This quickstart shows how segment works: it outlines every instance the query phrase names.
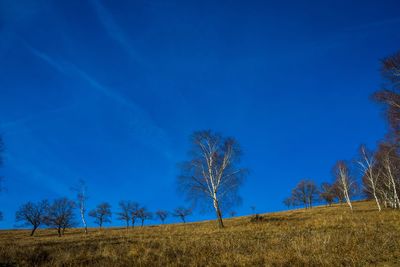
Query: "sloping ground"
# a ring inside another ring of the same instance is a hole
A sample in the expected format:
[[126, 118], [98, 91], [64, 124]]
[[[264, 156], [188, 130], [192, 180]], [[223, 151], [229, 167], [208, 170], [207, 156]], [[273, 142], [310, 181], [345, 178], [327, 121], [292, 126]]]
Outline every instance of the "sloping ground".
[[64, 237], [58, 238], [53, 230], [40, 230], [36, 237], [30, 238], [28, 230], [0, 231], [0, 265], [35, 266], [78, 266], [82, 265], [103, 266], [164, 266], [168, 265], [193, 266], [217, 265], [232, 266], [305, 266], [363, 266], [368, 265], [391, 266], [400, 266], [400, 212], [388, 209], [379, 213], [372, 202], [357, 202], [353, 214], [346, 206], [319, 207], [308, 210], [297, 210], [263, 215], [263, 221], [251, 222], [249, 217], [243, 217], [226, 220], [226, 228], [220, 231], [216, 226], [216, 222], [205, 222], [182, 225], [170, 225], [138, 228], [126, 230], [120, 229], [92, 230], [86, 237], [79, 229], [69, 230]]

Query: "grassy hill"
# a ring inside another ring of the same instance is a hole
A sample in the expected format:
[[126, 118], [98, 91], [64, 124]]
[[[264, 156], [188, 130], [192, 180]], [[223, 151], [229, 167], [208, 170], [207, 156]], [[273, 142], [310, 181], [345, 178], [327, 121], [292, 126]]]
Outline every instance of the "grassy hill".
[[262, 215], [263, 219], [252, 223], [249, 217], [240, 217], [226, 220], [226, 229], [219, 230], [215, 221], [184, 224], [154, 226], [131, 229], [105, 229], [101, 231], [93, 228], [86, 237], [80, 229], [67, 230], [65, 237], [58, 238], [55, 230], [39, 230], [36, 237], [29, 237], [29, 231], [23, 230], [0, 231], [0, 265], [35, 266], [77, 266], [81, 265], [104, 266], [164, 266], [168, 265], [197, 266], [211, 265], [280, 266], [306, 265], [317, 266], [336, 266], [340, 265], [353, 266], [375, 265], [384, 266], [400, 266], [400, 212], [388, 209], [379, 213], [372, 202], [356, 202], [353, 214], [346, 206], [318, 207], [308, 210], [296, 210]]

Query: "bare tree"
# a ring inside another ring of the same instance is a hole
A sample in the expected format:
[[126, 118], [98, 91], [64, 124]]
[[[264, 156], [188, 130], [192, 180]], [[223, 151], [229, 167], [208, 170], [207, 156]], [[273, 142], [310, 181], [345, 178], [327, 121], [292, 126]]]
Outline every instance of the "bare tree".
[[367, 188], [366, 192], [374, 197], [377, 203], [382, 203], [385, 207], [400, 208], [399, 194], [400, 180], [399, 159], [400, 131], [400, 50], [398, 52], [386, 58], [382, 62], [382, 75], [385, 82], [383, 88], [375, 93], [373, 97], [376, 101], [382, 104], [384, 108], [389, 126], [389, 133], [386, 137], [387, 140], [379, 146], [378, 150], [375, 154], [375, 164], [372, 171], [370, 171], [363, 177], [363, 181]]
[[392, 82], [393, 86], [397, 88], [400, 88], [400, 51], [398, 51], [398, 52], [386, 58], [382, 61], [382, 72], [383, 76], [387, 78], [388, 80]]
[[129, 228], [129, 224], [132, 219], [132, 212], [134, 208], [134, 203], [133, 203], [130, 201], [121, 201], [119, 202], [120, 212], [117, 213], [119, 221], [120, 220], [125, 221], [127, 230]]
[[381, 177], [377, 186], [378, 188], [377, 190], [378, 192], [384, 200], [384, 205], [387, 206], [387, 202], [393, 208], [400, 208], [399, 192], [400, 182], [400, 166], [400, 157], [398, 153], [398, 149], [396, 145], [388, 143], [381, 143], [376, 153], [377, 167], [375, 168]]
[[292, 206], [294, 206], [294, 201], [293, 197], [288, 197], [284, 199], [283, 202], [283, 203], [288, 209]]
[[45, 224], [49, 226], [49, 227], [53, 227], [57, 229], [58, 236], [64, 235], [65, 229], [76, 225], [75, 218], [74, 214], [75, 202], [66, 198], [61, 198], [54, 200], [52, 204], [48, 206], [44, 220]]
[[352, 212], [353, 211], [353, 207], [351, 201], [351, 197], [354, 192], [356, 184], [352, 177], [350, 175], [350, 171], [348, 166], [345, 161], [338, 161], [334, 167], [334, 173], [336, 180], [335, 182], [338, 188], [344, 197], [345, 201], [350, 208]]
[[336, 201], [341, 205], [343, 204], [344, 200], [344, 196], [339, 184], [337, 180], [335, 180], [333, 184], [331, 189], [333, 194], [334, 194], [334, 198], [338, 200]]
[[141, 208], [139, 204], [140, 203], [132, 202], [131, 205], [131, 212], [130, 210], [131, 217], [132, 227], [136, 226], [135, 225], [136, 220], [140, 217], [137, 217], [142, 213]]
[[148, 211], [145, 207], [141, 207], [143, 208], [139, 208], [136, 212], [136, 217], [141, 220], [141, 225], [143, 228], [145, 220], [151, 220], [153, 217], [152, 213]]
[[225, 138], [218, 134], [208, 131], [200, 131], [194, 133], [191, 137], [192, 147], [190, 151], [190, 160], [181, 164], [182, 173], [178, 179], [179, 186], [185, 192], [188, 199], [194, 202], [201, 200], [207, 199], [211, 201], [217, 216], [219, 227], [224, 227], [222, 216], [222, 208], [227, 209], [238, 201], [237, 190], [241, 184], [247, 171], [237, 167], [241, 154], [241, 150], [238, 143], [232, 138]]
[[155, 213], [158, 218], [160, 219], [163, 224], [164, 224], [164, 222], [168, 216], [169, 215], [168, 211], [162, 210], [157, 210], [159, 211], [155, 211], [157, 212]]
[[321, 184], [319, 194], [320, 198], [326, 202], [326, 205], [331, 206], [335, 199], [336, 195], [334, 191], [334, 186], [328, 183], [325, 182]]
[[292, 197], [297, 201], [304, 204], [305, 208], [312, 208], [313, 203], [317, 198], [318, 193], [318, 189], [314, 182], [310, 180], [301, 180], [293, 190], [292, 193]]
[[399, 141], [400, 135], [400, 93], [399, 95], [400, 87], [400, 51], [395, 54], [386, 58], [382, 62], [382, 75], [387, 82], [384, 89], [376, 92], [373, 97], [376, 101], [384, 105], [387, 117], [391, 130], [394, 135], [397, 142]]
[[181, 207], [179, 207], [174, 210], [173, 216], [178, 217], [184, 222], [182, 223], [186, 223], [186, 217], [192, 214], [192, 210], [187, 208]]
[[359, 159], [357, 159], [357, 162], [360, 167], [362, 173], [364, 184], [364, 189], [373, 196], [377, 205], [379, 211], [381, 211], [381, 207], [380, 202], [378, 196], [378, 189], [377, 191], [378, 180], [381, 176], [375, 172], [374, 173], [375, 159], [373, 153], [367, 149], [365, 145], [361, 145], [359, 149]]
[[237, 214], [237, 212], [233, 210], [232, 209], [229, 213], [230, 217], [235, 217]]
[[45, 200], [37, 203], [28, 202], [22, 205], [16, 213], [16, 221], [19, 222], [23, 222], [23, 225], [30, 226], [32, 226], [32, 228], [30, 236], [33, 236], [37, 228], [43, 223], [44, 223], [45, 215], [49, 205], [48, 201]]
[[111, 223], [111, 218], [112, 214], [111, 210], [111, 206], [109, 203], [105, 202], [104, 202], [100, 204], [94, 209], [89, 212], [89, 216], [93, 217], [95, 221], [95, 223], [99, 225], [100, 229], [101, 229], [104, 223]]
[[82, 223], [84, 228], [85, 234], [87, 234], [88, 233], [86, 219], [85, 214], [86, 216], [86, 202], [88, 198], [87, 193], [87, 186], [84, 180], [80, 179], [77, 186], [73, 187], [72, 190], [76, 195], [77, 206], [78, 206]]

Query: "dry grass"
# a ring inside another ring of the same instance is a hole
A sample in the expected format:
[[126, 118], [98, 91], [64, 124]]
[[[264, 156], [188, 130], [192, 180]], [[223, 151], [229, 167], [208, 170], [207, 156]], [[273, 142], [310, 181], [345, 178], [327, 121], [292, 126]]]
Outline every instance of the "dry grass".
[[220, 230], [216, 227], [216, 222], [206, 222], [181, 225], [171, 225], [137, 228], [128, 230], [122, 229], [108, 229], [101, 231], [93, 229], [86, 237], [79, 229], [69, 230], [64, 237], [58, 238], [54, 230], [39, 230], [36, 237], [29, 237], [29, 232], [24, 230], [0, 231], [0, 266], [173, 266], [342, 266], [363, 266], [368, 265], [391, 266], [400, 266], [400, 211], [386, 210], [378, 213], [371, 202], [357, 202], [353, 214], [345, 207], [336, 206], [328, 208], [318, 207], [311, 210], [298, 210], [264, 215], [262, 222], [250, 222], [249, 216], [226, 220], [226, 229]]

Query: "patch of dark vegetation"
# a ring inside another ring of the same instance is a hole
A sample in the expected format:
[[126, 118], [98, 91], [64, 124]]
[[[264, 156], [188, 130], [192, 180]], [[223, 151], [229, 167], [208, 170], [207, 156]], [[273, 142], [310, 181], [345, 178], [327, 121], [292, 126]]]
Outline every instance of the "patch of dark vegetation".
[[250, 222], [255, 223], [264, 222], [265, 220], [266, 219], [262, 216], [258, 214], [256, 214], [250, 217]]

